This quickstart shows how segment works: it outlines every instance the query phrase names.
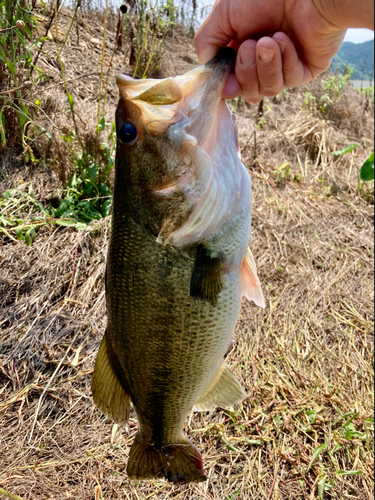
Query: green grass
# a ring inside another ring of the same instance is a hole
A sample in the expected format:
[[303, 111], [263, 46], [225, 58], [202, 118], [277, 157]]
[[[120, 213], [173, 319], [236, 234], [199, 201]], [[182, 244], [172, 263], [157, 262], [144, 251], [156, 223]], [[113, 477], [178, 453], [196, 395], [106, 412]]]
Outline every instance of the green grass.
[[374, 86], [370, 87], [367, 87], [362, 89], [362, 92], [367, 95], [372, 99], [374, 100]]

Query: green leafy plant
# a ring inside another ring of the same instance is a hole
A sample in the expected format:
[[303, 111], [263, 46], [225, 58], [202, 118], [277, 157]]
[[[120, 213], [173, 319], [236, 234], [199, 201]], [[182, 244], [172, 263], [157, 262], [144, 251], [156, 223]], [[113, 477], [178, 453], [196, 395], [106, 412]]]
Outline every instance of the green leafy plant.
[[275, 179], [277, 184], [285, 183], [286, 182], [290, 180], [292, 176], [292, 171], [290, 166], [290, 162], [287, 162], [282, 165], [271, 172]]
[[66, 226], [73, 227], [78, 230], [84, 229], [87, 226], [73, 219], [67, 219], [55, 217], [55, 213], [51, 205], [46, 207], [36, 199], [32, 184], [30, 183], [21, 183], [20, 185], [3, 193], [0, 199], [0, 207], [1, 211], [0, 222], [0, 232], [4, 234], [10, 239], [14, 241], [23, 241], [30, 246], [41, 228], [50, 225]]
[[[348, 470], [341, 470], [338, 455], [344, 451], [347, 455], [350, 463], [353, 455], [357, 456], [364, 444], [370, 449], [373, 441], [374, 419], [368, 419], [365, 424], [357, 420], [359, 416], [358, 412], [352, 411], [344, 414], [339, 411], [340, 416], [331, 424], [333, 430], [331, 439], [325, 439], [324, 443], [317, 446], [312, 452], [307, 468], [302, 471], [304, 477], [308, 472], [314, 469], [319, 479], [317, 485], [317, 497], [322, 500], [328, 496], [325, 494], [334, 494], [335, 483], [335, 479], [340, 477], [360, 475], [364, 472], [358, 469]], [[304, 433], [312, 433], [314, 426], [318, 424], [318, 418], [316, 410], [306, 410], [299, 412], [299, 418], [303, 419], [298, 421]]]
[[357, 143], [356, 143], [343, 148], [343, 149], [332, 152], [333, 155], [338, 156], [343, 156], [347, 154], [349, 154], [355, 151], [358, 146], [359, 148], [359, 144]]
[[[66, 188], [55, 194], [49, 204], [44, 205], [37, 200], [31, 183], [22, 183], [18, 186], [5, 192], [0, 199], [0, 232], [15, 241], [20, 239], [30, 246], [42, 227], [53, 225], [71, 227], [77, 230], [83, 230], [92, 222], [108, 216], [111, 210], [112, 198], [110, 188], [110, 178], [114, 163], [115, 141], [115, 126], [104, 122], [104, 117], [98, 125], [99, 136], [110, 126], [108, 142], [99, 143], [99, 151], [91, 151], [87, 148], [72, 152], [73, 171]], [[75, 132], [71, 131], [63, 137], [64, 141], [72, 143], [75, 139]]]
[[367, 87], [362, 89], [361, 92], [365, 95], [369, 97], [370, 99], [374, 100], [374, 88], [373, 86], [371, 87]]
[[323, 472], [320, 477], [322, 477], [321, 478], [318, 484], [318, 495], [319, 499], [323, 500], [325, 492], [330, 492], [334, 487], [334, 479]]
[[[358, 190], [362, 198], [365, 193], [365, 186], [367, 186], [367, 183], [374, 181], [374, 153], [372, 153], [366, 160], [361, 167], [360, 169], [356, 163], [355, 164], [357, 169], [358, 177]], [[354, 153], [358, 146], [360, 145], [356, 143], [348, 146], [340, 150], [331, 153], [336, 156], [342, 157], [348, 154]], [[372, 190], [368, 188], [366, 194], [368, 201], [374, 193], [373, 187]]]
[[32, 53], [36, 49], [43, 43], [43, 37], [37, 36], [37, 18], [34, 14], [31, 3], [19, 0], [0, 0], [0, 123], [0, 139], [4, 147], [9, 141], [13, 144], [20, 141], [24, 142], [25, 134], [25, 128], [29, 122], [33, 120], [34, 114], [34, 107], [30, 105], [32, 94], [32, 71], [34, 67]]
[[[108, 216], [110, 212], [112, 199], [110, 189], [110, 176], [114, 163], [115, 141], [115, 124], [107, 124], [102, 117], [97, 127], [97, 133], [99, 137], [105, 130], [107, 126], [111, 126], [108, 141], [99, 143], [99, 148], [95, 151], [89, 151], [87, 147], [77, 152], [73, 150], [72, 155], [72, 159], [74, 166], [74, 170], [72, 175], [67, 184], [67, 189], [63, 191], [60, 197], [60, 202], [54, 213], [56, 217], [63, 218], [71, 218], [82, 223], [87, 223]], [[73, 139], [71, 133], [64, 137], [64, 140], [69, 142]]]
[[[85, 153], [74, 156], [76, 170], [69, 182], [67, 187], [55, 212], [55, 216], [59, 218], [71, 218], [80, 222], [89, 222], [100, 219], [109, 215], [111, 206], [111, 198], [109, 186], [100, 179], [100, 168], [92, 156]], [[108, 164], [114, 162], [112, 158], [108, 156]]]
[[265, 125], [267, 124], [267, 120], [265, 116], [261, 116], [257, 121], [257, 128], [260, 130], [262, 130]]
[[361, 169], [360, 176], [363, 181], [368, 182], [374, 181], [374, 153], [372, 153], [366, 160], [362, 166]]
[[344, 94], [344, 90], [346, 86], [350, 83], [351, 78], [353, 74], [353, 70], [349, 65], [345, 70], [343, 74], [336, 74], [328, 76], [323, 82], [323, 88], [326, 92], [319, 98], [319, 108], [322, 113], [327, 113], [336, 100], [341, 100]]
[[316, 99], [314, 95], [310, 92], [305, 92], [304, 96], [303, 105], [303, 109], [313, 112], [316, 108]]

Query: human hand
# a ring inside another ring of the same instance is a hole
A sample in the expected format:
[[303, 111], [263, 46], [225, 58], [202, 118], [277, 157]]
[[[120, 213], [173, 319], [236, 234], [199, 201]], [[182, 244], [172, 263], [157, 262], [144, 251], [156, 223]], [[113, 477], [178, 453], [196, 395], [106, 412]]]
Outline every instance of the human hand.
[[[329, 68], [332, 58], [338, 51], [344, 39], [347, 27], [372, 27], [364, 25], [370, 9], [373, 18], [373, 0], [361, 0], [354, 6], [352, 0], [342, 0], [338, 3], [334, 0], [217, 0], [210, 15], [197, 33], [195, 41], [200, 63], [205, 63], [217, 54], [219, 49], [228, 44], [238, 52], [235, 74], [231, 76], [224, 90], [223, 97], [230, 99], [240, 95], [247, 101], [253, 103], [259, 102], [266, 96], [278, 95], [284, 88], [304, 84], [308, 82]], [[361, 19], [355, 19], [356, 10], [362, 15]], [[361, 2], [366, 5], [361, 11]]]

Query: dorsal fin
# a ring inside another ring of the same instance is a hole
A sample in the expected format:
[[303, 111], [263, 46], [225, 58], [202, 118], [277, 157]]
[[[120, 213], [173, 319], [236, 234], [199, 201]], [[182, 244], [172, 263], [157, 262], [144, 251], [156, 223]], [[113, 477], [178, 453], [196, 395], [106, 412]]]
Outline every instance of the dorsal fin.
[[242, 294], [249, 300], [253, 301], [257, 305], [263, 308], [266, 306], [260, 282], [258, 277], [257, 272], [255, 260], [249, 247], [243, 261], [242, 270]]

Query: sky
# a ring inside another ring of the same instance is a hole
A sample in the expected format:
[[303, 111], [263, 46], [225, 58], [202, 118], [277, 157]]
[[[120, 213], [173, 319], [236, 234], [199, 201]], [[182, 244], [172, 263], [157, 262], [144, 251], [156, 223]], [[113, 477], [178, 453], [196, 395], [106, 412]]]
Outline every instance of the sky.
[[[370, 30], [366, 29], [350, 29], [347, 33], [345, 40], [354, 43], [362, 43], [374, 39], [374, 32]], [[202, 6], [210, 6], [214, 4], [214, 0], [199, 0], [198, 3]]]
[[344, 40], [347, 41], [354, 43], [362, 43], [374, 39], [374, 32], [370, 30], [366, 29], [349, 29]]

